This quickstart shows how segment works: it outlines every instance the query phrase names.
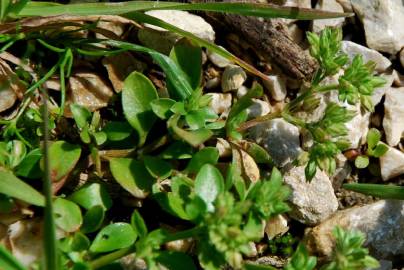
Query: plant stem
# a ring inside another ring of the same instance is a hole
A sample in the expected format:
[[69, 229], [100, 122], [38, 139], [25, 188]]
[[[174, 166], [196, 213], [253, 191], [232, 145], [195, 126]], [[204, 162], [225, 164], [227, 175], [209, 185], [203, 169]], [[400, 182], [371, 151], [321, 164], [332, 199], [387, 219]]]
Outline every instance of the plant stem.
[[44, 181], [45, 207], [45, 220], [44, 225], [45, 239], [44, 243], [45, 255], [45, 270], [55, 270], [59, 269], [59, 259], [57, 249], [57, 245], [55, 225], [53, 213], [52, 198], [52, 185], [50, 172], [49, 157], [49, 136], [48, 117], [47, 94], [46, 90], [43, 89], [42, 95], [44, 102], [43, 120], [44, 136], [43, 146], [44, 168]]
[[90, 263], [91, 267], [91, 269], [97, 269], [101, 267], [109, 264], [121, 258], [134, 252], [135, 251], [135, 247], [134, 245], [130, 246], [131, 247], [121, 249], [117, 251], [107, 254], [98, 258], [94, 260]]

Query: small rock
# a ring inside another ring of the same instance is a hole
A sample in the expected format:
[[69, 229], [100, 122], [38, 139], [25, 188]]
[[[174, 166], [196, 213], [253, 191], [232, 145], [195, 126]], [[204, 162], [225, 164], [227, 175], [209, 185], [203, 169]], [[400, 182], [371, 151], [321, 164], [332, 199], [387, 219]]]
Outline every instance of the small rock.
[[267, 236], [268, 240], [271, 240], [276, 237], [276, 236], [285, 234], [289, 229], [288, 222], [287, 218], [284, 215], [280, 214], [274, 217], [269, 219], [266, 224], [265, 228], [265, 232]]
[[144, 259], [137, 258], [135, 254], [131, 254], [121, 258], [119, 261], [120, 265], [121, 265], [122, 269], [127, 270], [146, 270], [148, 269], [147, 264]]
[[343, 8], [344, 12], [353, 12], [353, 10], [352, 5], [350, 0], [336, 0]]
[[342, 154], [338, 154], [336, 157], [336, 169], [332, 177], [331, 176], [332, 183], [334, 190], [335, 190], [339, 189], [344, 181], [344, 180], [348, 178], [352, 170], [352, 169], [346, 157]]
[[311, 229], [306, 230], [305, 235], [305, 240], [311, 251], [323, 256], [329, 257], [333, 251], [335, 242], [331, 232], [336, 226], [340, 226], [348, 230], [358, 230], [364, 233], [366, 237], [365, 245], [369, 248], [371, 254], [378, 259], [388, 258], [394, 256], [404, 255], [404, 236], [402, 232], [404, 227], [404, 201], [394, 201], [382, 200], [371, 204], [360, 207], [356, 207], [340, 211], [319, 225]]
[[364, 25], [366, 40], [368, 47], [380, 51], [395, 54], [404, 46], [404, 28], [401, 26], [404, 25], [404, 6], [401, 0], [351, 0], [352, 5], [355, 12]]
[[247, 109], [248, 117], [250, 119], [255, 118], [261, 116], [263, 116], [267, 114], [271, 111], [269, 103], [265, 101], [258, 99], [252, 99], [253, 104]]
[[191, 247], [193, 242], [192, 238], [188, 238], [186, 239], [181, 239], [165, 243], [165, 245], [166, 249], [170, 251], [181, 252], [187, 252]]
[[[97, 24], [97, 27], [108, 31], [111, 32], [117, 36], [115, 37], [121, 37], [123, 34], [125, 29], [125, 25], [121, 22], [117, 22], [105, 21], [100, 20]], [[95, 35], [97, 39], [102, 39], [109, 38], [100, 33], [96, 33]]]
[[[312, 29], [315, 33], [317, 33], [321, 32], [324, 28], [329, 27], [340, 27], [344, 24], [345, 18], [334, 18], [332, 19], [313, 20]], [[317, 4], [315, 8], [321, 10], [334, 12], [343, 13], [344, 11], [342, 7], [337, 1], [333, 0], [320, 0]]]
[[380, 157], [380, 161], [381, 175], [383, 180], [385, 181], [397, 176], [404, 174], [404, 153], [392, 147], [389, 147], [389, 149], [384, 155]]
[[113, 95], [113, 92], [110, 86], [98, 75], [94, 73], [86, 72], [78, 72], [69, 77], [69, 91], [67, 101], [67, 103], [75, 103], [85, 107], [91, 111], [95, 111], [96, 110], [107, 106], [110, 99]]
[[362, 55], [363, 59], [365, 63], [371, 61], [375, 62], [376, 64], [375, 70], [379, 72], [383, 72], [384, 71], [389, 67], [391, 66], [391, 61], [385, 57], [380, 53], [377, 51], [360, 45], [350, 41], [342, 41], [342, 43], [341, 50], [348, 55], [348, 57], [352, 60], [355, 56], [356, 55]]
[[283, 101], [285, 98], [287, 93], [286, 86], [286, 81], [283, 77], [276, 75], [269, 75], [267, 80], [263, 80], [263, 83], [264, 87], [268, 89], [270, 93], [272, 98], [276, 101]]
[[225, 69], [222, 75], [221, 85], [223, 90], [221, 91], [226, 92], [239, 89], [243, 84], [245, 81], [247, 77], [246, 73], [244, 71], [241, 67], [234, 65], [230, 65], [225, 68]]
[[299, 44], [303, 41], [304, 37], [304, 35], [303, 31], [299, 28], [297, 24], [293, 23], [288, 26], [288, 30], [289, 36], [295, 43]]
[[288, 214], [293, 218], [304, 224], [313, 225], [317, 224], [326, 219], [338, 209], [338, 201], [336, 197], [329, 177], [322, 171], [318, 169], [315, 176], [310, 182], [306, 181], [305, 174], [305, 166], [298, 167], [294, 167], [284, 175], [284, 181], [291, 189], [292, 193], [289, 199], [293, 210]]
[[309, 10], [312, 6], [311, 5], [311, 0], [284, 0], [283, 3], [284, 6], [296, 7], [303, 8], [309, 8]]
[[[231, 62], [222, 56], [214, 52], [212, 52], [209, 50], [207, 50], [207, 56], [210, 61], [215, 65], [220, 68], [224, 68], [227, 66], [232, 64], [232, 62]], [[218, 46], [223, 49], [225, 49], [221, 46]]]
[[[215, 38], [215, 33], [211, 25], [206, 22], [203, 18], [185, 11], [173, 10], [155, 10], [146, 12], [146, 14], [157, 18], [195, 35], [210, 42], [214, 42]], [[138, 37], [140, 42], [148, 47], [159, 51], [163, 53], [168, 54], [173, 46], [181, 37], [180, 35], [152, 25], [146, 24], [144, 28], [139, 30]]]
[[249, 90], [246, 86], [244, 86], [244, 85], [240, 87], [237, 91], [236, 95], [238, 99], [244, 96]]
[[394, 146], [399, 143], [404, 132], [404, 102], [404, 86], [399, 88], [390, 88], [386, 91], [384, 105], [384, 110], [385, 112], [383, 122], [383, 127], [385, 131], [386, 135], [386, 140], [389, 145]]
[[208, 79], [205, 84], [206, 89], [212, 89], [216, 88], [220, 86], [221, 82], [219, 77], [213, 77], [215, 78]]
[[301, 150], [300, 145], [299, 133], [299, 129], [295, 126], [291, 124], [280, 118], [278, 118], [260, 124], [250, 129], [250, 138], [254, 140], [259, 144], [266, 149], [274, 161], [277, 166], [282, 167], [291, 162], [297, 158]]
[[146, 64], [135, 59], [132, 54], [128, 52], [123, 53], [106, 57], [102, 61], [102, 63], [107, 70], [108, 76], [114, 88], [115, 92], [119, 93], [123, 89], [124, 81], [129, 74], [133, 71], [137, 71], [142, 72], [147, 68]]
[[210, 106], [215, 113], [218, 114], [228, 113], [231, 107], [232, 103], [232, 95], [228, 93], [224, 94], [220, 93], [209, 93], [209, 94], [212, 98], [210, 104]]

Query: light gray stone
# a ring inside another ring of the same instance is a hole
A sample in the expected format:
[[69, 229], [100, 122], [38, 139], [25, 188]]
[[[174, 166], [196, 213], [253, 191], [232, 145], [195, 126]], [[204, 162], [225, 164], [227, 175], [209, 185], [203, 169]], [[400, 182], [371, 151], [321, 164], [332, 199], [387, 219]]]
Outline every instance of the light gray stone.
[[281, 101], [285, 99], [287, 93], [286, 86], [286, 79], [279, 75], [268, 75], [268, 80], [263, 80], [263, 84], [265, 88], [269, 90], [270, 93], [272, 98], [276, 101]]
[[366, 237], [365, 245], [369, 248], [371, 254], [378, 259], [388, 258], [392, 256], [404, 255], [404, 234], [402, 233], [404, 228], [404, 201], [390, 201], [382, 200], [371, 204], [360, 207], [356, 207], [340, 211], [319, 225], [306, 231], [305, 235], [305, 239], [308, 246], [312, 251], [324, 256], [330, 256], [334, 247], [334, 238], [331, 233], [335, 226], [340, 226], [349, 230], [358, 230], [364, 233]]
[[388, 89], [391, 87], [395, 79], [397, 73], [395, 72], [394, 74], [394, 72], [391, 74], [381, 74], [380, 76], [386, 80], [386, 83], [382, 86], [374, 89], [374, 91], [371, 97], [372, 102], [374, 106], [378, 105]]
[[403, 135], [404, 131], [404, 86], [399, 88], [390, 88], [386, 91], [384, 105], [384, 112], [383, 127], [385, 131], [386, 135], [386, 140], [389, 145], [393, 146], [397, 145], [400, 141]]
[[[215, 33], [211, 25], [206, 22], [203, 18], [185, 11], [173, 10], [155, 10], [146, 12], [146, 14], [157, 18], [195, 35], [210, 42], [214, 42], [215, 38]], [[179, 40], [182, 36], [153, 25], [145, 24], [145, 28], [140, 29], [138, 32], [138, 36], [139, 40], [142, 44], [166, 54], [169, 53], [175, 42]]]
[[384, 71], [389, 67], [391, 66], [391, 61], [385, 57], [380, 53], [377, 51], [355, 43], [350, 41], [342, 41], [342, 43], [341, 50], [348, 55], [351, 60], [356, 56], [354, 55], [362, 55], [363, 59], [365, 63], [371, 61], [375, 62], [376, 65], [375, 70], [379, 72], [383, 72]]
[[243, 84], [247, 78], [247, 76], [245, 72], [241, 67], [234, 65], [230, 65], [225, 68], [225, 69], [222, 75], [221, 83], [222, 89], [223, 92], [227, 92], [239, 89]]
[[209, 95], [211, 98], [210, 106], [215, 113], [218, 114], [228, 113], [231, 107], [232, 103], [232, 95], [228, 93], [225, 94], [221, 93], [209, 93]]
[[366, 40], [368, 47], [380, 51], [395, 54], [404, 46], [404, 22], [404, 6], [402, 0], [351, 0], [352, 5], [355, 12], [363, 23], [365, 31]]
[[266, 115], [266, 114], [270, 113], [271, 109], [269, 103], [265, 101], [258, 99], [252, 99], [253, 104], [247, 109], [248, 117], [248, 118], [252, 119], [257, 117]]
[[400, 52], [399, 56], [400, 62], [402, 67], [404, 67], [404, 47]]
[[[231, 62], [222, 56], [214, 52], [212, 52], [209, 50], [207, 50], [207, 56], [210, 61], [215, 65], [220, 68], [224, 68], [229, 65], [233, 63]], [[218, 47], [220, 47], [223, 49], [225, 49], [221, 46]]]
[[292, 192], [289, 199], [293, 210], [289, 214], [291, 217], [305, 224], [312, 225], [317, 224], [326, 219], [336, 211], [338, 207], [338, 201], [336, 197], [329, 177], [322, 171], [318, 169], [315, 176], [310, 182], [306, 181], [305, 174], [305, 166], [298, 167], [294, 167], [284, 175], [284, 182], [291, 188]]
[[299, 129], [295, 126], [289, 123], [282, 119], [278, 118], [263, 123], [256, 126], [250, 129], [250, 138], [254, 140], [268, 151], [277, 166], [282, 167], [296, 159], [301, 151], [300, 144], [299, 133]]
[[269, 219], [266, 223], [265, 230], [268, 240], [271, 240], [277, 236], [285, 234], [289, 229], [288, 222], [288, 220], [285, 215], [279, 214]]
[[381, 175], [383, 180], [385, 181], [397, 176], [404, 174], [404, 153], [392, 147], [389, 147], [389, 149], [384, 155], [380, 157], [379, 162], [380, 160]]
[[[312, 27], [313, 32], [320, 33], [324, 28], [329, 27], [340, 27], [344, 24], [345, 18], [332, 18], [334, 19], [329, 19], [313, 20]], [[317, 4], [315, 8], [321, 10], [335, 12], [342, 13], [344, 12], [343, 8], [337, 1], [333, 0], [320, 0]]]

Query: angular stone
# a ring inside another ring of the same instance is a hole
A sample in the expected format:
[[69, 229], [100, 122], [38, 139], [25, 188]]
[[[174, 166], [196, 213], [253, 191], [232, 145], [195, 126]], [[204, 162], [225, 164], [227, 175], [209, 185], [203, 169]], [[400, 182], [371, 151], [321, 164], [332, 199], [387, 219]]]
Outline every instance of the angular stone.
[[243, 84], [247, 78], [247, 76], [243, 69], [241, 67], [234, 65], [230, 65], [225, 68], [225, 69], [222, 75], [221, 84], [223, 93], [224, 92], [226, 92], [239, 89]]
[[385, 131], [386, 135], [386, 140], [389, 145], [394, 146], [399, 143], [404, 132], [404, 86], [399, 88], [390, 88], [386, 91], [384, 105], [384, 110], [385, 112], [383, 122], [383, 127]]
[[284, 182], [291, 188], [292, 193], [289, 199], [293, 210], [288, 214], [293, 218], [304, 224], [313, 225], [317, 224], [326, 219], [336, 211], [338, 207], [338, 201], [336, 197], [329, 177], [322, 171], [318, 169], [315, 176], [310, 182], [306, 181], [305, 174], [305, 166], [298, 167], [294, 167], [284, 175]]
[[351, 0], [352, 5], [355, 12], [363, 23], [365, 31], [366, 40], [368, 47], [380, 51], [395, 54], [404, 46], [404, 28], [402, 27], [404, 24], [404, 6], [402, 0]]
[[397, 176], [404, 174], [404, 153], [392, 147], [389, 147], [389, 149], [384, 155], [380, 157], [379, 162], [380, 160], [381, 175], [383, 180], [385, 181]]
[[299, 133], [299, 129], [295, 126], [289, 123], [282, 119], [278, 118], [260, 124], [250, 129], [249, 136], [268, 151], [277, 166], [282, 167], [291, 162], [297, 158], [301, 150], [300, 145]]
[[377, 51], [355, 43], [350, 41], [342, 41], [342, 43], [341, 50], [348, 55], [351, 60], [353, 59], [355, 55], [362, 55], [363, 59], [365, 63], [371, 61], [375, 62], [376, 65], [375, 68], [376, 71], [381, 72], [385, 71], [387, 68], [391, 66], [391, 61], [382, 55], [382, 54]]
[[265, 101], [258, 99], [252, 99], [253, 103], [247, 110], [248, 116], [250, 119], [265, 115], [267, 114], [271, 111], [269, 103]]
[[373, 93], [371, 97], [372, 102], [374, 106], [378, 105], [388, 89], [391, 87], [395, 79], [396, 73], [394, 74], [381, 74], [380, 76], [386, 80], [386, 83], [382, 86], [378, 88], [375, 88]]
[[285, 234], [289, 229], [288, 222], [287, 218], [284, 215], [280, 214], [274, 217], [269, 219], [266, 224], [265, 228], [265, 232], [267, 236], [268, 240], [271, 240], [277, 236]]
[[[197, 36], [210, 42], [214, 42], [215, 38], [215, 33], [211, 25], [206, 22], [203, 18], [185, 11], [173, 10], [155, 10], [146, 12], [146, 14], [157, 18], [175, 26], [181, 29], [192, 33]], [[138, 35], [140, 42], [148, 47], [159, 51], [168, 54], [175, 42], [179, 40], [181, 36], [166, 30], [162, 28], [147, 24], [145, 28], [139, 30]]]
[[[207, 56], [210, 61], [215, 65], [220, 68], [224, 68], [227, 66], [232, 64], [231, 62], [222, 56], [214, 52], [212, 52], [209, 50], [207, 50]], [[219, 46], [220, 47], [223, 49], [224, 49], [223, 47]]]
[[272, 98], [276, 101], [281, 101], [285, 99], [287, 93], [286, 86], [286, 81], [283, 77], [276, 75], [268, 75], [268, 80], [263, 80], [263, 84], [265, 88], [269, 90], [271, 97]]
[[[338, 27], [342, 26], [345, 20], [345, 18], [335, 18], [331, 19], [314, 20], [312, 26], [312, 30], [317, 33], [321, 32], [324, 28], [329, 27]], [[343, 8], [342, 7], [337, 1], [333, 0], [320, 0], [317, 4], [315, 8], [318, 9], [326, 11], [336, 12], [340, 13], [344, 12]]]
[[358, 230], [364, 233], [366, 237], [365, 246], [369, 248], [371, 254], [378, 259], [389, 258], [393, 256], [400, 256], [404, 255], [404, 234], [402, 233], [404, 228], [404, 201], [392, 200], [382, 200], [371, 204], [339, 211], [331, 217], [317, 226], [311, 229], [307, 229], [305, 233], [305, 240], [310, 250], [322, 256], [330, 256], [333, 250], [335, 242], [331, 232], [337, 225], [349, 230]]

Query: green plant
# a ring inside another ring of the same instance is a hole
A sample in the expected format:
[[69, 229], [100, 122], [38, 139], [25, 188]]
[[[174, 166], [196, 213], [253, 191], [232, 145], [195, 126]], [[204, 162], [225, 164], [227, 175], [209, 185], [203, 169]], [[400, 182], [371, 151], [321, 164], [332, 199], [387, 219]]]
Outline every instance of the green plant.
[[375, 128], [371, 128], [368, 132], [367, 137], [367, 148], [365, 154], [366, 155], [361, 155], [356, 158], [355, 161], [355, 166], [360, 169], [366, 168], [369, 164], [369, 157], [379, 158], [385, 154], [388, 150], [388, 146], [381, 142], [380, 143], [381, 136], [380, 132], [376, 129]]

